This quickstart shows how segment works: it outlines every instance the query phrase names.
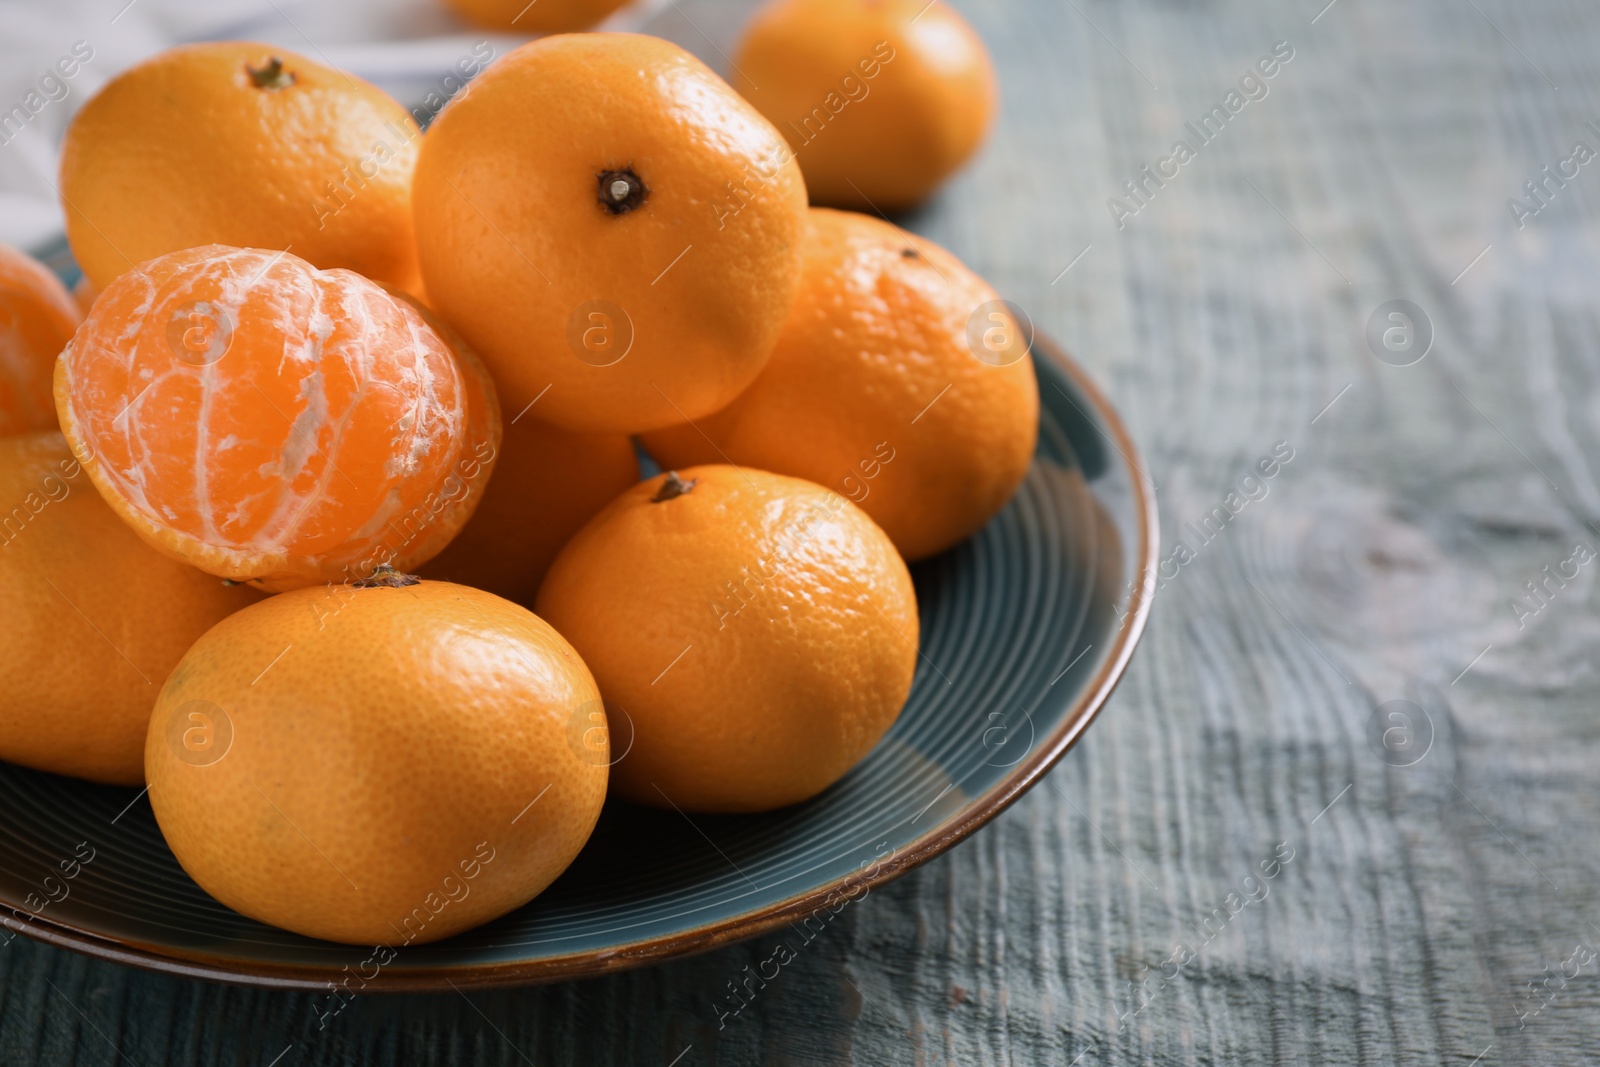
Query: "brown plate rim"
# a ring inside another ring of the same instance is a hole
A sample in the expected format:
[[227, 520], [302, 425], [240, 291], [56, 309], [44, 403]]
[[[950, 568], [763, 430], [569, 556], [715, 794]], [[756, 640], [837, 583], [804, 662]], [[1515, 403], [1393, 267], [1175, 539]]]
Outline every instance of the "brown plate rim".
[[[1132, 593], [1126, 622], [1096, 675], [1053, 734], [994, 787], [952, 817], [878, 863], [751, 912], [607, 952], [587, 951], [529, 961], [449, 967], [389, 968], [360, 988], [361, 992], [428, 992], [536, 984], [597, 976], [707, 951], [781, 927], [842, 898], [854, 900], [952, 848], [1004, 811], [1056, 764], [1094, 719], [1123, 676], [1144, 629], [1154, 594], [1159, 540], [1157, 509], [1150, 476], [1129, 432], [1103, 392], [1057, 343], [1038, 333], [1032, 347], [1050, 358], [1088, 401], [1133, 475], [1133, 497], [1139, 537], [1135, 573], [1141, 577]], [[335, 988], [324, 968], [288, 964], [252, 963], [243, 965], [198, 953], [180, 953], [166, 946], [114, 939], [55, 920], [40, 918], [22, 920], [0, 911], [0, 926], [51, 945], [159, 973], [272, 989], [326, 991]]]

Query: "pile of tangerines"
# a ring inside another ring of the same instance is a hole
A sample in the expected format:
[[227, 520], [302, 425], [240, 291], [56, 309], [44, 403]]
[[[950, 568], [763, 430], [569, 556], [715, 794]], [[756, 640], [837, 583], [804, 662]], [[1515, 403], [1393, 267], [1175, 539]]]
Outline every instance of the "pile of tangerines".
[[[42, 771], [147, 788], [158, 825], [183, 868], [216, 899], [254, 918], [312, 936], [368, 944], [441, 938], [519, 907], [544, 889], [586, 844], [606, 794], [690, 813], [763, 811], [814, 797], [865, 756], [901, 712], [917, 664], [918, 609], [906, 562], [943, 552], [984, 525], [1014, 493], [1034, 452], [1039, 402], [1025, 338], [992, 289], [950, 254], [879, 216], [915, 203], [975, 149], [994, 105], [993, 73], [972, 31], [944, 6], [894, 0], [783, 0], [757, 16], [735, 61], [743, 96], [678, 46], [642, 35], [575, 33], [536, 39], [488, 67], [421, 132], [406, 109], [370, 85], [299, 55], [250, 43], [174, 48], [114, 78], [72, 121], [58, 183], [82, 283], [76, 301], [44, 267], [11, 250], [0, 256], [0, 619], [5, 632], [0, 758]], [[664, 472], [640, 480], [640, 447]]]

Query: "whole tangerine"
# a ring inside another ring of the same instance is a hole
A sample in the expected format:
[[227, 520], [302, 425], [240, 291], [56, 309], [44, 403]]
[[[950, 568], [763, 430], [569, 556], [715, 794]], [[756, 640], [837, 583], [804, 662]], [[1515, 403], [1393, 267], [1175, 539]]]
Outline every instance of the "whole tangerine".
[[506, 426], [493, 476], [474, 515], [441, 554], [420, 569], [423, 576], [477, 587], [531, 607], [547, 568], [571, 536], [621, 492], [639, 481], [639, 464], [632, 438], [613, 434], [577, 434], [544, 424], [523, 412]]
[[58, 278], [41, 263], [13, 247], [0, 243], [0, 436], [56, 428], [57, 422], [51, 390], [55, 359], [72, 336], [82, 318], [72, 298]]
[[916, 560], [943, 551], [978, 530], [1010, 499], [1031, 463], [1037, 439], [1039, 397], [1025, 332], [991, 287], [947, 251], [874, 217], [813, 208], [800, 294], [767, 366], [755, 383], [723, 411], [704, 419], [644, 436], [645, 447], [664, 465], [681, 466], [720, 460], [803, 477], [845, 493], [883, 528], [906, 558]]
[[896, 719], [909, 693], [917, 659], [918, 611], [909, 571], [883, 532], [847, 499], [806, 481], [752, 469], [713, 465], [662, 474], [622, 494], [578, 533], [553, 563], [539, 594], [536, 611], [570, 640], [593, 672], [620, 737], [632, 730], [632, 745], [611, 769], [618, 794], [644, 804], [703, 812], [754, 812], [794, 804], [823, 791], [863, 758]]
[[45, 771], [116, 785], [144, 784], [144, 735], [161, 686], [190, 645], [215, 623], [260, 598], [253, 590], [233, 586], [166, 557], [145, 545], [100, 498], [60, 433], [52, 430], [0, 438], [0, 628], [7, 645], [0, 663], [0, 759]]
[[356, 77], [280, 48], [250, 42], [206, 42], [169, 49], [123, 72], [106, 84], [75, 116], [63, 141], [59, 185], [72, 253], [92, 283], [100, 288], [147, 259], [189, 247], [215, 244], [288, 250], [321, 268], [344, 267], [409, 289], [417, 280], [410, 191], [420, 132], [410, 113], [382, 91]]
[[269, 598], [228, 618], [200, 638], [171, 673], [151, 716], [144, 750], [150, 801], [162, 833], [182, 867], [214, 898], [249, 917], [312, 937], [395, 949], [447, 937], [521, 906], [544, 889], [573, 860], [594, 827], [604, 800], [608, 773], [603, 730], [581, 746], [572, 741], [570, 724], [591, 721], [601, 704], [594, 680], [567, 641], [527, 610], [476, 589], [389, 573], [365, 583], [298, 590]]
[[271, 591], [369, 576], [378, 564], [412, 567], [437, 554], [476, 508], [499, 447], [500, 416], [491, 381], [468, 349], [454, 350], [409, 301], [348, 270], [321, 271], [290, 253], [206, 246], [161, 256], [118, 278], [103, 293], [56, 366], [55, 396], [63, 430], [106, 501], [153, 547], [216, 575]]
[[535, 3], [527, 0], [446, 0], [447, 5], [463, 17], [480, 26], [506, 32], [543, 33], [561, 33], [587, 29], [598, 24], [628, 0], [539, 0]]
[[509, 411], [539, 399], [534, 417], [577, 432], [631, 433], [706, 414], [726, 404], [759, 373], [794, 295], [805, 212], [804, 183], [779, 133], [700, 61], [670, 42], [631, 34], [573, 34], [538, 39], [507, 54], [443, 108], [424, 141], [416, 173], [415, 204], [420, 262], [431, 302], [482, 352]]
[[92, 283], [87, 276], [80, 274], [78, 279], [71, 288], [70, 295], [77, 309], [79, 320], [89, 312], [100, 290]]
[[776, 0], [759, 10], [744, 33], [734, 60], [734, 86], [779, 128], [795, 151], [814, 203], [891, 212], [916, 206], [975, 153], [992, 122], [998, 96], [994, 68], [983, 43], [967, 22], [948, 5], [920, 0]]

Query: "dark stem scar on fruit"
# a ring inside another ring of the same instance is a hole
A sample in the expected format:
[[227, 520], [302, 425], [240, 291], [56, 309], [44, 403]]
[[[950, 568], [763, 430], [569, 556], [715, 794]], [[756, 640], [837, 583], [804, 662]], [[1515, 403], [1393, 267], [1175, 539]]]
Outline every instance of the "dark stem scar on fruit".
[[902, 258], [913, 259], [920, 258], [920, 253], [914, 248], [909, 246], [902, 249], [901, 254]]
[[284, 70], [282, 58], [273, 55], [264, 66], [259, 68], [246, 65], [246, 69], [255, 87], [273, 91], [285, 89], [295, 84], [296, 80], [295, 72]]
[[662, 484], [657, 492], [651, 499], [651, 503], [662, 503], [687, 494], [698, 484], [698, 479], [691, 479], [686, 482], [680, 478], [676, 471], [668, 471]]
[[640, 206], [648, 197], [650, 191], [643, 181], [630, 167], [619, 170], [601, 170], [597, 176], [597, 200], [612, 215], [624, 214]]
[[370, 577], [351, 580], [349, 584], [354, 588], [401, 588], [420, 584], [420, 577], [401, 572], [387, 564], [379, 564]]

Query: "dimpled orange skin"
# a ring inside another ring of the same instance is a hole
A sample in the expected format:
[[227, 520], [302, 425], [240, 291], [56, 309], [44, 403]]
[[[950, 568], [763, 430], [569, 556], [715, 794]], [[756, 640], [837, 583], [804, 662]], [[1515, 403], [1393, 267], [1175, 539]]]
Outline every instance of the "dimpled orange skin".
[[897, 211], [917, 205], [976, 152], [992, 122], [998, 94], [992, 62], [976, 33], [950, 6], [920, 0], [777, 0], [761, 9], [747, 28], [734, 60], [733, 85], [779, 128], [795, 150], [814, 203], [864, 210]]
[[447, 583], [426, 582], [401, 588], [333, 586], [284, 593], [231, 617], [199, 639], [168, 679], [150, 721], [145, 750], [150, 800], [162, 832], [178, 861], [204, 890], [246, 916], [302, 934], [341, 942], [395, 947], [445, 938], [517, 908], [543, 890], [578, 854], [597, 820], [607, 789], [606, 751], [581, 759], [569, 741], [569, 724], [599, 700], [593, 679], [569, 643], [532, 613], [488, 593]]
[[[638, 459], [632, 439], [623, 435], [574, 434], [532, 419], [527, 407], [505, 423], [491, 477], [481, 480], [481, 499], [470, 520], [439, 554], [420, 569], [424, 577], [473, 586], [531, 607], [546, 569], [568, 539], [616, 495], [640, 479]], [[388, 286], [390, 293], [408, 301], [458, 354], [469, 355], [477, 367], [477, 355], [463, 337], [416, 297]]]
[[545, 572], [568, 539], [617, 495], [639, 480], [639, 465], [632, 439], [622, 435], [576, 434], [546, 425], [526, 415], [506, 427], [494, 474], [473, 517], [441, 554], [421, 569], [423, 576], [474, 586], [531, 607]]
[[377, 564], [413, 567], [437, 554], [476, 508], [494, 460], [502, 427], [491, 381], [468, 351], [455, 352], [412, 303], [347, 270], [319, 271], [290, 253], [208, 246], [162, 256], [120, 277], [103, 292], [56, 367], [56, 401], [64, 432], [107, 502], [151, 545], [208, 572], [272, 591], [369, 575]]
[[51, 387], [55, 358], [73, 334], [81, 318], [73, 299], [61, 283], [44, 265], [9, 245], [0, 244], [0, 436], [57, 427]]
[[717, 415], [643, 437], [646, 447], [662, 465], [677, 466], [720, 460], [804, 477], [842, 493], [857, 503], [885, 530], [905, 557], [914, 560], [940, 553], [978, 530], [1010, 499], [1031, 463], [1037, 436], [1039, 397], [1031, 359], [1009, 313], [995, 304], [996, 321], [980, 313], [979, 343], [998, 326], [1007, 343], [988, 363], [975, 356], [967, 325], [977, 309], [999, 298], [989, 285], [940, 247], [869, 216], [814, 208], [801, 292], [766, 369], [751, 388]]
[[[667, 41], [631, 34], [575, 34], [538, 39], [505, 55], [444, 108], [425, 139], [414, 184], [419, 253], [430, 302], [481, 351], [511, 412], [542, 396], [531, 416], [577, 432], [631, 433], [701, 416], [726, 404], [759, 373], [794, 296], [805, 211], [804, 184], [781, 135], [699, 60]], [[601, 173], [630, 169], [648, 192], [632, 209], [613, 214], [600, 200]], [[596, 300], [623, 310], [594, 311]]]
[[[63, 145], [59, 186], [73, 255], [93, 284], [101, 288], [140, 262], [179, 249], [214, 243], [285, 250], [324, 268], [342, 267], [410, 289], [418, 281], [409, 194], [420, 134], [411, 114], [379, 89], [353, 76], [279, 48], [249, 42], [210, 42], [172, 48], [118, 75], [84, 105], [70, 124]], [[273, 56], [282, 60], [283, 77], [258, 87], [250, 70], [267, 71]]]
[[560, 33], [587, 29], [597, 24], [623, 5], [628, 0], [541, 0], [531, 4], [525, 0], [446, 0], [447, 5], [469, 21], [484, 27], [508, 32], [537, 33]]
[[163, 556], [142, 543], [104, 503], [57, 431], [42, 431], [0, 439], [0, 632], [5, 634], [5, 653], [0, 658], [0, 759], [41, 770], [117, 785], [144, 784], [143, 739], [161, 684], [191, 644], [213, 624], [260, 597]]
[[656, 503], [668, 475], [647, 480], [619, 497], [576, 535], [553, 564], [539, 595], [537, 611], [573, 643], [592, 670], [606, 700], [613, 748], [632, 744], [612, 767], [614, 789], [634, 802], [698, 812], [756, 812], [796, 803], [821, 792], [863, 758], [896, 719], [908, 695], [917, 659], [918, 611], [909, 572], [881, 530], [847, 500], [808, 482], [755, 470], [705, 465], [676, 472], [689, 491]]

